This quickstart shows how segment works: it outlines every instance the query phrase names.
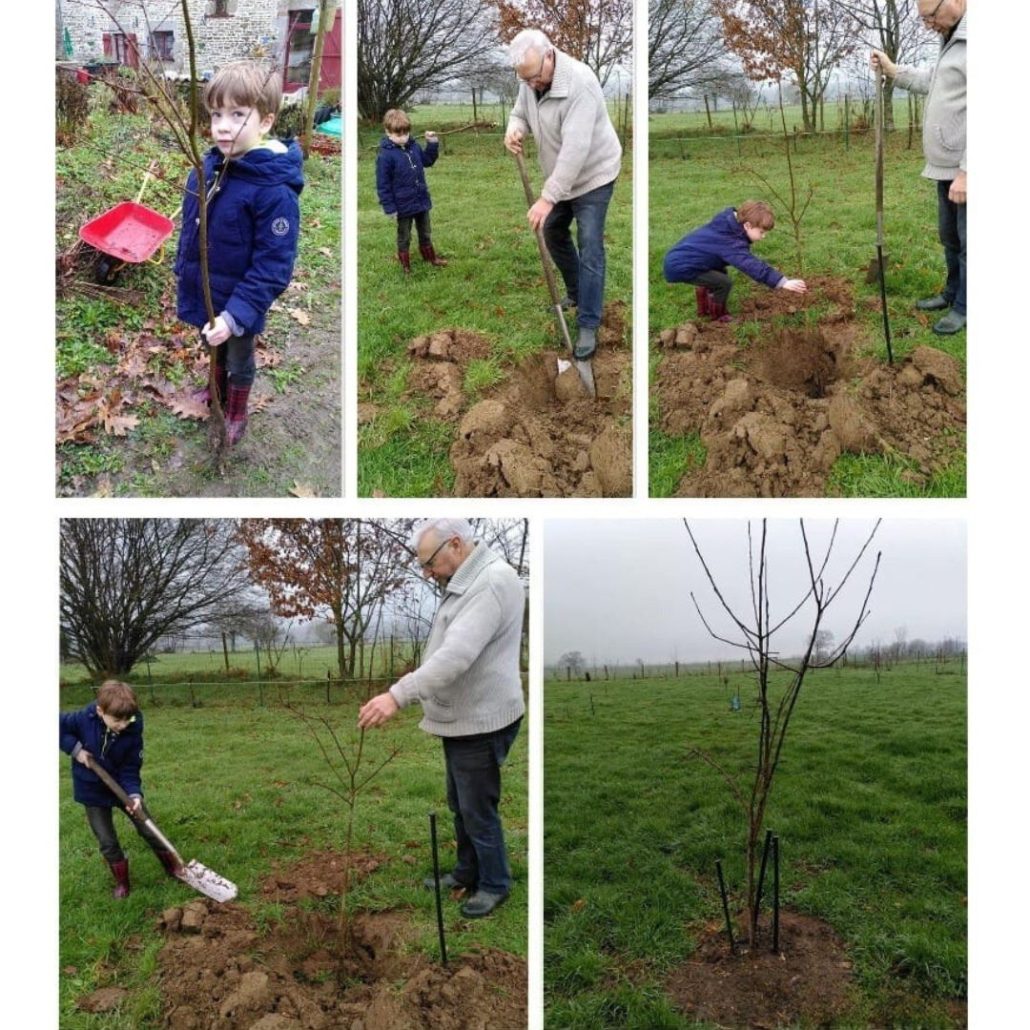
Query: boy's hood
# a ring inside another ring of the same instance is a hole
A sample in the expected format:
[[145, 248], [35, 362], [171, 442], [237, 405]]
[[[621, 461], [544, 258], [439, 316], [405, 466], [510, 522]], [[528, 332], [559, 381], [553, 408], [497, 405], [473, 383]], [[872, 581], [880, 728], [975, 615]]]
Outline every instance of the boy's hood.
[[384, 135], [379, 143], [380, 149], [387, 150], [393, 149], [402, 150], [408, 149], [413, 141], [413, 137], [409, 137], [409, 140], [403, 145], [397, 144], [388, 137]]
[[[232, 160], [231, 174], [256, 185], [271, 186], [286, 184], [300, 194], [303, 187], [303, 155], [297, 140], [290, 140], [283, 151], [263, 145], [255, 147], [240, 158]], [[213, 159], [210, 168], [215, 170], [222, 164], [222, 156], [217, 147], [211, 147], [208, 158]]]

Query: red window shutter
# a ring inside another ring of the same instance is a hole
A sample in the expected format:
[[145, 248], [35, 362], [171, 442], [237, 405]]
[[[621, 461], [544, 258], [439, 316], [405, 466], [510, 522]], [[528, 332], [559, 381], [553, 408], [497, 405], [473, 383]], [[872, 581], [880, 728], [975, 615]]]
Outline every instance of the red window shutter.
[[102, 36], [102, 41], [103, 53], [105, 57], [109, 58], [113, 56], [113, 43], [111, 34], [105, 32]]

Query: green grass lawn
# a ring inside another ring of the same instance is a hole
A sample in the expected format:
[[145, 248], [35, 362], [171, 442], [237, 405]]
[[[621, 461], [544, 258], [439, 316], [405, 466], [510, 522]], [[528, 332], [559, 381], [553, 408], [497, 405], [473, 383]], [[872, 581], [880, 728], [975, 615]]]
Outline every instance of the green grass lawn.
[[[170, 143], [168, 131], [146, 115], [112, 114], [107, 110], [102, 86], [96, 86], [91, 120], [74, 145], [56, 148], [56, 249], [63, 254], [75, 243], [81, 225], [122, 201], [136, 199], [148, 167], [154, 172], [141, 202], [177, 221], [158, 262], [124, 266], [110, 295], [93, 289], [93, 253], [88, 247], [79, 254], [71, 278], [85, 286], [61, 289], [56, 304], [56, 377], [84, 397], [95, 393], [116, 413], [139, 420], [125, 435], [110, 435], [97, 426], [92, 439], [61, 443], [56, 450], [58, 492], [79, 495], [97, 491], [100, 477], [108, 478], [107, 492], [129, 496], [167, 495], [168, 463], [184, 441], [191, 447], [205, 447], [207, 427], [198, 421], [180, 419], [149, 392], [144, 377], [158, 377], [182, 389], [196, 380], [192, 367], [176, 357], [175, 339], [193, 349], [198, 332], [176, 320], [176, 283], [172, 275], [182, 197], [188, 169], [185, 157]], [[298, 357], [308, 337], [338, 336], [340, 307], [341, 159], [313, 157], [304, 163], [305, 188], [301, 200], [303, 224], [292, 285], [269, 314], [262, 340], [271, 348], [273, 364], [259, 371], [276, 396], [289, 393], [302, 405], [316, 387], [332, 395], [338, 394], [338, 357], [322, 367]], [[292, 466], [300, 466], [303, 455], [269, 454], [240, 473], [235, 493], [268, 493], [268, 467], [274, 468], [280, 482], [289, 482]], [[119, 361], [135, 350], [143, 351], [145, 367], [123, 375], [117, 372]], [[198, 473], [190, 496], [210, 491], [202, 473]]]
[[[146, 761], [142, 772], [147, 801], [159, 826], [187, 859], [194, 858], [234, 881], [240, 889], [239, 901], [266, 925], [280, 918], [278, 907], [261, 902], [257, 887], [276, 862], [290, 862], [317, 848], [343, 848], [343, 805], [314, 781], [328, 779], [323, 760], [302, 722], [277, 705], [244, 705], [208, 692], [201, 708], [146, 707]], [[129, 861], [134, 890], [119, 904], [110, 897], [112, 881], [79, 805], [72, 800], [67, 756], [60, 755], [60, 1026], [69, 1030], [144, 1030], [161, 1026], [161, 1001], [155, 975], [162, 938], [154, 923], [161, 910], [197, 897], [181, 883], [170, 881], [125, 820], [115, 819]], [[366, 739], [366, 760], [374, 763], [395, 746], [403, 749], [359, 799], [355, 828], [356, 845], [386, 857], [383, 865], [354, 888], [354, 910], [408, 910], [417, 933], [411, 947], [436, 956], [435, 908], [432, 894], [421, 888], [422, 877], [431, 871], [427, 813], [440, 812], [442, 864], [447, 869], [453, 856], [440, 742], [417, 729], [419, 711], [409, 710]], [[518, 737], [505, 769], [502, 809], [515, 882], [511, 900], [491, 919], [470, 923], [458, 918], [454, 902], [445, 899], [449, 952], [457, 955], [482, 945], [526, 956], [527, 863], [526, 732]], [[110, 983], [130, 989], [131, 996], [116, 1015], [89, 1015], [75, 1011], [75, 997]], [[355, 739], [356, 701], [324, 707], [316, 690], [292, 694], [310, 715], [326, 714], [345, 738]], [[423, 849], [404, 846], [412, 840], [426, 841]]]
[[[694, 675], [677, 680], [547, 683], [545, 691], [545, 931], [546, 1026], [556, 1028], [685, 1028], [697, 1025], [672, 1009], [662, 989], [666, 974], [692, 954], [699, 926], [722, 917], [713, 863], [722, 858], [730, 891], [744, 887], [743, 816], [718, 774], [686, 753], [691, 746], [706, 750], [725, 768], [744, 771], [753, 759], [754, 711], [748, 704], [750, 678], [737, 673], [726, 687], [717, 676]], [[949, 1003], [966, 997], [966, 680], [957, 663], [935, 676], [933, 664], [895, 666], [878, 681], [873, 670], [826, 670], [813, 675], [801, 695], [770, 802], [767, 824], [781, 835], [784, 906], [828, 920], [843, 938], [854, 965], [858, 999], [842, 1026], [950, 1026]], [[728, 703], [739, 682], [744, 710], [733, 714]]]
[[[675, 142], [669, 136], [669, 120], [681, 115], [652, 116], [650, 149], [649, 326], [652, 340], [660, 329], [680, 324], [695, 317], [693, 287], [665, 283], [661, 268], [666, 251], [688, 232], [711, 219], [718, 211], [752, 197], [770, 200], [778, 217], [775, 231], [753, 247], [753, 253], [791, 277], [835, 276], [853, 284], [871, 353], [885, 355], [877, 286], [864, 283], [865, 270], [875, 254], [876, 223], [872, 134], [852, 135], [848, 148], [837, 138], [800, 139], [792, 156], [801, 195], [811, 186], [814, 194], [802, 224], [803, 266], [799, 268], [794, 239], [786, 214], [755, 175], [759, 172], [786, 196], [789, 182], [782, 142], [745, 138], [739, 145], [733, 138]], [[907, 134], [901, 130], [888, 139], [885, 166], [885, 250], [888, 260], [888, 301], [895, 358], [902, 358], [919, 344], [946, 351], [964, 365], [966, 336], [939, 337], [914, 317], [913, 301], [940, 289], [944, 272], [943, 255], [937, 239], [935, 186], [919, 176], [923, 163], [918, 137], [912, 149], [906, 149]], [[828, 493], [843, 496], [965, 496], [965, 440], [956, 440], [953, 461], [923, 489], [907, 482], [908, 465], [899, 458], [842, 456], [831, 471]], [[657, 398], [652, 396], [650, 449], [651, 495], [671, 496], [689, 461], [704, 463], [704, 451], [696, 433], [677, 439], [657, 431], [660, 415]], [[729, 306], [733, 312], [750, 292], [766, 288], [733, 271], [735, 283]], [[745, 321], [737, 327], [743, 345], [756, 326]], [[817, 294], [808, 305], [819, 311]], [[865, 298], [877, 300], [875, 306], [861, 304]]]
[[[454, 482], [448, 454], [455, 427], [431, 416], [431, 400], [407, 393], [411, 365], [404, 347], [412, 337], [456, 326], [482, 333], [492, 343], [489, 357], [469, 364], [462, 389], [469, 401], [505, 378], [522, 358], [555, 344], [556, 333], [537, 248], [525, 219], [527, 206], [515, 162], [503, 147], [500, 133], [457, 133], [442, 137], [441, 157], [425, 174], [433, 202], [432, 221], [434, 246], [450, 263], [447, 268], [432, 268], [421, 261], [414, 238], [412, 245], [412, 276], [406, 282], [396, 258], [396, 222], [379, 208], [375, 187], [375, 157], [380, 131], [364, 128], [359, 134], [358, 185], [358, 333], [359, 400], [375, 405], [375, 416], [359, 430], [358, 491], [364, 497], [379, 489], [389, 496], [449, 495]], [[631, 164], [627, 152], [607, 219], [608, 263], [606, 301], [631, 300]], [[413, 115], [413, 133], [421, 140], [426, 128], [442, 132], [469, 121], [450, 108], [418, 108]], [[543, 183], [534, 152], [527, 147], [527, 167], [537, 189]]]

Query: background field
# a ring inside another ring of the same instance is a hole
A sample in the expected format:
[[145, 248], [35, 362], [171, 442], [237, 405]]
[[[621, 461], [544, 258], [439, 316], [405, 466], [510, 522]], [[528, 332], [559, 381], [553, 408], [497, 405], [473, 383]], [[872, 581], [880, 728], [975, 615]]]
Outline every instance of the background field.
[[[731, 673], [728, 686], [715, 676], [547, 685], [545, 692], [545, 962], [547, 1027], [560, 1028], [684, 1028], [696, 1025], [671, 1008], [662, 989], [667, 972], [692, 953], [700, 928], [722, 918], [713, 864], [721, 857], [731, 891], [740, 891], [743, 881], [743, 818], [718, 775], [686, 752], [700, 746], [727, 768], [744, 769], [753, 751], [754, 728], [747, 677]], [[828, 920], [844, 939], [854, 965], [858, 997], [846, 1025], [950, 1026], [964, 1017], [966, 990], [966, 686], [964, 668], [956, 661], [936, 675], [932, 664], [896, 666], [878, 679], [871, 668], [817, 672], [803, 690], [771, 801], [767, 824], [781, 835], [784, 906]], [[741, 713], [729, 712], [729, 699], [739, 686], [745, 707]]]
[[[396, 222], [378, 206], [375, 185], [375, 157], [382, 130], [371, 126], [360, 129], [358, 162], [359, 346], [358, 354], [359, 402], [375, 404], [375, 415], [359, 429], [358, 492], [364, 497], [379, 489], [391, 496], [449, 495], [454, 477], [447, 457], [455, 427], [428, 416], [429, 399], [406, 394], [411, 365], [404, 347], [413, 337], [453, 326], [483, 333], [493, 343], [489, 357], [470, 362], [462, 389], [469, 399], [504, 379], [515, 364], [533, 352], [556, 345], [557, 333], [535, 243], [525, 219], [527, 206], [514, 160], [504, 149], [500, 108], [490, 107], [484, 117], [501, 124], [498, 129], [443, 135], [440, 158], [426, 173], [432, 204], [433, 245], [451, 262], [446, 269], [430, 268], [418, 255], [416, 239], [412, 244], [412, 276], [406, 282], [396, 259]], [[608, 263], [606, 301], [631, 299], [631, 163], [627, 149], [607, 220]], [[472, 121], [471, 106], [443, 105], [413, 109], [412, 130], [422, 144], [426, 129], [444, 132]], [[532, 145], [527, 147], [527, 168], [537, 190], [543, 183]]]
[[[660, 330], [694, 319], [696, 312], [692, 287], [666, 284], [662, 275], [663, 256], [683, 235], [711, 219], [718, 211], [752, 197], [770, 200], [778, 217], [775, 230], [752, 249], [754, 254], [791, 276], [833, 275], [851, 283], [868, 330], [869, 351], [885, 356], [878, 287], [864, 282], [869, 260], [875, 256], [874, 134], [851, 131], [846, 140], [841, 132], [795, 140], [791, 154], [802, 197], [810, 184], [814, 196], [802, 224], [804, 267], [799, 269], [789, 219], [755, 173], [763, 175], [785, 196], [789, 187], [782, 140], [770, 135], [760, 116], [758, 137], [732, 135], [732, 113], [719, 112], [719, 122], [729, 130], [713, 136], [704, 123], [704, 114], [669, 114], [650, 117], [649, 329], [652, 340]], [[933, 321], [912, 311], [914, 300], [938, 291], [943, 282], [943, 256], [937, 238], [935, 185], [920, 177], [923, 162], [918, 131], [910, 149], [900, 100], [896, 105], [899, 129], [888, 137], [885, 164], [885, 227], [888, 301], [895, 358], [903, 357], [918, 345], [933, 345], [965, 363], [966, 333], [940, 338], [929, 329]], [[843, 455], [836, 463], [830, 477], [830, 494], [846, 496], [962, 496], [965, 492], [965, 439], [955, 441], [953, 461], [923, 489], [905, 480], [906, 466], [898, 458]], [[650, 435], [650, 495], [671, 496], [688, 464], [704, 462], [705, 454], [697, 433], [673, 438], [653, 428]], [[734, 271], [735, 286], [729, 303], [733, 313], [750, 291], [766, 289]], [[816, 316], [820, 309], [820, 297], [811, 293], [801, 319]], [[743, 321], [736, 329], [743, 345], [755, 332], [756, 325]], [[651, 426], [658, 426], [657, 399], [651, 398]], [[661, 353], [653, 347], [650, 352], [652, 378]]]
[[[268, 697], [267, 707], [228, 697], [213, 688], [197, 688], [201, 707], [145, 703], [146, 753], [143, 776], [147, 801], [160, 827], [187, 858], [195, 858], [238, 883], [240, 899], [264, 926], [278, 919], [278, 906], [262, 903], [256, 890], [275, 862], [291, 862], [316, 849], [342, 849], [343, 815], [338, 800], [313, 782], [329, 778], [322, 759], [303, 724]], [[125, 820], [115, 816], [134, 882], [131, 896], [118, 904], [109, 897], [112, 882], [79, 806], [72, 800], [67, 756], [60, 755], [60, 1026], [69, 1030], [144, 1030], [160, 1026], [161, 1001], [154, 975], [163, 939], [154, 924], [161, 911], [198, 895], [168, 878]], [[359, 800], [354, 834], [357, 845], [385, 858], [381, 866], [354, 889], [354, 910], [406, 909], [419, 934], [412, 947], [437, 955], [435, 913], [432, 893], [421, 889], [421, 878], [431, 872], [427, 813], [439, 812], [443, 868], [452, 864], [454, 846], [446, 804], [442, 750], [438, 741], [417, 729], [418, 709], [402, 713], [384, 729], [367, 736], [365, 757], [372, 762], [396, 746], [402, 749]], [[526, 956], [527, 733], [523, 727], [505, 767], [502, 809], [515, 882], [511, 900], [491, 919], [472, 923], [461, 920], [455, 903], [445, 899], [449, 951], [456, 955], [483, 944]], [[325, 707], [318, 689], [290, 693], [310, 715], [325, 714], [339, 731], [352, 737], [358, 704], [356, 698]], [[75, 1011], [75, 997], [113, 981], [132, 990], [119, 1015], [89, 1015]], [[92, 695], [86, 687], [63, 691], [62, 711], [86, 703]]]

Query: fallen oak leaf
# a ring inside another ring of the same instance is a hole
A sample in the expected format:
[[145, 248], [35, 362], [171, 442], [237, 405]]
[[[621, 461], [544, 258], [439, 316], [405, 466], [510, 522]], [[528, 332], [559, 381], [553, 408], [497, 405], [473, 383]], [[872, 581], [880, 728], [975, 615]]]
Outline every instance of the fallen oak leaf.
[[301, 309], [295, 308], [289, 308], [287, 313], [299, 323], [304, 326], [310, 325], [311, 318], [309, 314]]
[[270, 405], [273, 399], [272, 395], [266, 394], [262, 394], [253, 399], [250, 405], [250, 410], [251, 414], [255, 414], [261, 412]]
[[319, 496], [310, 484], [302, 483], [295, 479], [293, 486], [287, 491], [295, 497], [306, 498], [315, 497]]
[[168, 397], [160, 396], [160, 400], [169, 407], [174, 414], [181, 419], [194, 419], [205, 422], [209, 417], [209, 411], [207, 401], [188, 393]]
[[110, 435], [121, 437], [127, 435], [128, 431], [137, 428], [140, 421], [139, 417], [132, 415], [118, 415], [111, 413], [105, 414], [102, 421], [105, 431]]

